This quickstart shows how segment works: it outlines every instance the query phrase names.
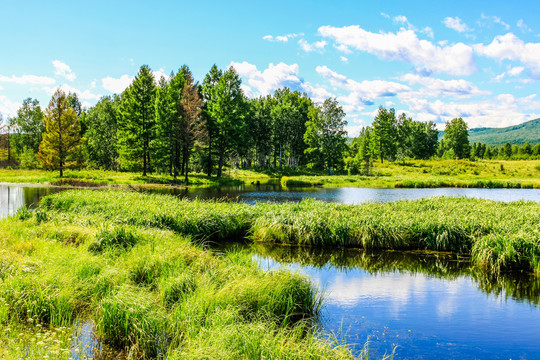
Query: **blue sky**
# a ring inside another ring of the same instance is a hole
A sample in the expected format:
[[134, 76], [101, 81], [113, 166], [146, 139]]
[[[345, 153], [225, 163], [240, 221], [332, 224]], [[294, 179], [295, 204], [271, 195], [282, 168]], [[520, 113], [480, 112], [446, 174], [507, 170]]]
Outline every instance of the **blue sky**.
[[265, 95], [284, 85], [305, 92], [317, 101], [336, 96], [347, 112], [348, 130], [352, 136], [363, 126], [370, 124], [379, 105], [391, 107], [418, 120], [436, 122], [441, 129], [446, 121], [461, 115], [471, 127], [503, 127], [540, 117], [540, 28], [538, 21], [540, 1], [446, 1], [442, 2], [414, 1], [239, 1], [227, 3], [222, 1], [155, 1], [90, 1], [83, 3], [68, 1], [0, 1], [0, 111], [5, 117], [13, 115], [26, 97], [37, 98], [45, 108], [56, 87], [77, 92], [85, 106], [92, 106], [101, 96], [123, 91], [142, 64], [148, 64], [158, 77], [187, 64], [200, 82], [214, 63], [223, 68], [233, 65], [242, 77], [244, 90], [249, 97]]

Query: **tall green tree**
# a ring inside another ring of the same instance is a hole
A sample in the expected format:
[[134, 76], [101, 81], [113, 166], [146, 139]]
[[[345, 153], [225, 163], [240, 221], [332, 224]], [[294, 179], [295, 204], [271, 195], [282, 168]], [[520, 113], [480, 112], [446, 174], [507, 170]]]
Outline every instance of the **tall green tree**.
[[41, 143], [43, 134], [45, 131], [44, 115], [37, 99], [27, 98], [23, 102], [21, 107], [17, 111], [17, 116], [10, 119], [10, 123], [11, 127], [15, 133], [11, 136], [11, 143], [17, 154], [22, 154], [25, 149], [29, 149], [35, 154], [39, 151], [39, 147]]
[[395, 113], [395, 109], [390, 109], [388, 110], [381, 106], [378, 111], [378, 113], [372, 124], [372, 131], [370, 136], [372, 149], [372, 153], [380, 158], [381, 164], [385, 158], [390, 159], [395, 158], [397, 150], [397, 127]]
[[90, 108], [86, 117], [88, 127], [85, 136], [87, 141], [86, 145], [87, 151], [88, 161], [91, 166], [112, 170], [117, 168], [118, 155], [117, 148], [117, 134], [118, 110], [121, 100], [119, 95], [114, 95], [113, 97], [109, 96], [102, 97], [94, 107]]
[[131, 167], [142, 164], [142, 175], [146, 176], [148, 171], [151, 167], [150, 146], [153, 139], [154, 141], [155, 109], [155, 99], [156, 87], [151, 69], [147, 65], [143, 65], [130, 86], [124, 92], [122, 96], [122, 102], [119, 108], [118, 128], [117, 132], [119, 157], [120, 161], [123, 166]]
[[215, 105], [217, 101], [217, 93], [216, 89], [223, 75], [223, 71], [221, 70], [214, 64], [204, 79], [203, 84], [200, 90], [203, 100], [203, 104], [201, 116], [206, 125], [206, 130], [208, 138], [207, 144], [208, 143], [205, 168], [208, 176], [211, 176], [214, 168], [214, 147], [216, 140], [216, 135], [218, 131], [217, 126], [217, 122], [214, 116], [215, 109]]
[[203, 119], [200, 118], [202, 104], [202, 100], [199, 95], [197, 83], [196, 85], [189, 69], [185, 72], [185, 82], [182, 91], [182, 97], [180, 104], [179, 112], [181, 116], [180, 132], [181, 136], [183, 151], [183, 157], [185, 172], [185, 184], [189, 182], [188, 176], [189, 170], [189, 162], [191, 154], [197, 142], [203, 142], [206, 138], [206, 127]]
[[336, 99], [326, 99], [321, 106], [313, 105], [309, 113], [309, 120], [306, 124], [306, 131], [304, 137], [307, 147], [305, 151], [308, 156], [312, 167], [317, 167], [322, 166], [331, 173], [343, 166], [343, 156], [346, 149], [346, 139], [347, 133], [345, 129], [347, 123], [344, 119], [345, 113]]
[[226, 158], [240, 143], [245, 135], [244, 119], [248, 110], [244, 96], [240, 86], [241, 82], [240, 78], [232, 66], [219, 78], [217, 84], [208, 88], [209, 93], [206, 105], [206, 110], [211, 120], [212, 135], [218, 160], [218, 165], [217, 176], [221, 177]]
[[452, 150], [458, 159], [469, 158], [470, 156], [470, 147], [468, 135], [468, 126], [462, 118], [455, 118], [448, 122], [446, 124], [444, 136], [445, 145], [447, 150]]
[[59, 170], [61, 178], [63, 175], [63, 169], [77, 164], [77, 158], [80, 154], [80, 144], [81, 140], [80, 133], [80, 124], [75, 111], [69, 103], [66, 95], [61, 89], [57, 89], [52, 98], [46, 111], [46, 115], [44, 119], [46, 130], [43, 135], [42, 141], [39, 147], [38, 158], [44, 167], [52, 169]]

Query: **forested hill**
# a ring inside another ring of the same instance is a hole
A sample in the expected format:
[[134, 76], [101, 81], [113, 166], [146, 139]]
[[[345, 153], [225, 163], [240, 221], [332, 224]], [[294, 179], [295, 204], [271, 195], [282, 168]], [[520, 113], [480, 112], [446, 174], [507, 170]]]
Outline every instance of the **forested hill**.
[[488, 145], [502, 145], [508, 142], [511, 144], [521, 145], [528, 142], [532, 145], [540, 143], [540, 118], [517, 125], [501, 128], [478, 128], [469, 130], [469, 140], [471, 144], [477, 142], [484, 143]]
[[[470, 144], [477, 143], [484, 143], [487, 145], [495, 145], [499, 146], [504, 145], [507, 141], [511, 144], [522, 145], [527, 142], [532, 145], [540, 143], [540, 118], [531, 120], [518, 125], [511, 126], [503, 128], [479, 128], [469, 129], [469, 140]], [[438, 137], [439, 141], [444, 135], [444, 131], [439, 131]]]

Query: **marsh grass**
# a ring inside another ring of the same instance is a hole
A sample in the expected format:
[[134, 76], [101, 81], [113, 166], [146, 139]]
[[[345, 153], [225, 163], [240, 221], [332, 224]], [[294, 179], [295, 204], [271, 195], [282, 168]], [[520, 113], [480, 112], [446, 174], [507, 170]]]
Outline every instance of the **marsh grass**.
[[[216, 354], [226, 359], [261, 359], [261, 354], [274, 359], [292, 358], [353, 359], [349, 351], [317, 339], [316, 323], [321, 304], [320, 294], [305, 277], [285, 271], [263, 272], [247, 252], [226, 253], [217, 256], [203, 249], [194, 238], [179, 235], [180, 229], [188, 234], [204, 229], [213, 239], [225, 239], [241, 230], [244, 235], [251, 210], [240, 205], [194, 202], [176, 208], [172, 197], [112, 192], [102, 194], [89, 191], [79, 198], [47, 198], [41, 210], [47, 215], [38, 220], [35, 213], [28, 217], [11, 217], [0, 222], [0, 331], [6, 329], [0, 342], [0, 354], [6, 358], [30, 358], [69, 358], [69, 336], [58, 340], [53, 351], [46, 343], [37, 341], [29, 343], [22, 340], [41, 330], [66, 329], [66, 334], [73, 333], [78, 320], [92, 318], [96, 326], [97, 334], [105, 346], [134, 359], [156, 358], [162, 356], [173, 359], [215, 358]], [[163, 228], [163, 215], [169, 213], [168, 228], [174, 228], [176, 232]], [[208, 212], [208, 206], [218, 207], [214, 212]], [[125, 214], [124, 207], [133, 209]], [[223, 210], [229, 215], [219, 216]]]

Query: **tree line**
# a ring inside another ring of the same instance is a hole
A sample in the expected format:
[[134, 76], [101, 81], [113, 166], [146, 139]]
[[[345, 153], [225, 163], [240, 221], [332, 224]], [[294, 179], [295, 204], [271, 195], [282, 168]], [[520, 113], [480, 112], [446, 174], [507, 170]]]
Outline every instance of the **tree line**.
[[84, 109], [75, 93], [66, 94], [58, 88], [44, 112], [36, 99], [26, 98], [15, 117], [9, 119], [6, 133], [8, 147], [13, 149], [21, 167], [28, 168], [40, 167], [59, 170], [61, 174], [65, 168], [85, 166], [110, 170], [140, 171], [144, 177], [149, 173], [167, 173], [174, 177], [183, 176], [187, 183], [190, 170], [221, 177], [225, 166], [250, 167], [304, 167], [332, 171], [341, 170], [346, 147], [345, 114], [336, 99], [327, 99], [321, 104], [314, 103], [306, 94], [284, 88], [276, 90], [273, 95], [251, 99], [246, 98], [241, 88], [241, 79], [232, 66], [224, 71], [213, 65], [201, 84], [195, 81], [189, 68], [185, 65], [169, 76], [156, 79], [148, 66], [143, 64], [130, 85], [122, 93], [103, 97], [92, 108]]
[[540, 145], [505, 145], [499, 148], [478, 143], [469, 145], [467, 124], [460, 117], [447, 122], [444, 137], [440, 140], [434, 123], [417, 121], [403, 113], [397, 116], [394, 109], [380, 107], [371, 125], [363, 128], [358, 136], [348, 144], [344, 111], [334, 97], [317, 104], [304, 93], [285, 88], [278, 89], [271, 95], [248, 99], [242, 91], [240, 78], [233, 67], [223, 70], [214, 65], [200, 83], [195, 80], [188, 66], [184, 65], [175, 73], [157, 80], [148, 66], [143, 64], [129, 86], [120, 94], [102, 97], [95, 106], [85, 110], [75, 93], [65, 93], [58, 88], [44, 112], [37, 100], [29, 98], [24, 100], [16, 115], [4, 123], [0, 143], [7, 152], [8, 164], [28, 168], [40, 167], [59, 170], [61, 175], [66, 168], [85, 167], [121, 171], [140, 171], [144, 177], [149, 173], [169, 174], [175, 178], [182, 175], [187, 183], [189, 172], [203, 172], [209, 175], [222, 176], [224, 167], [253, 168], [302, 168], [320, 170], [330, 173], [347, 170], [351, 173], [368, 173], [374, 161], [402, 161], [407, 159], [454, 158], [512, 159], [539, 158]]

